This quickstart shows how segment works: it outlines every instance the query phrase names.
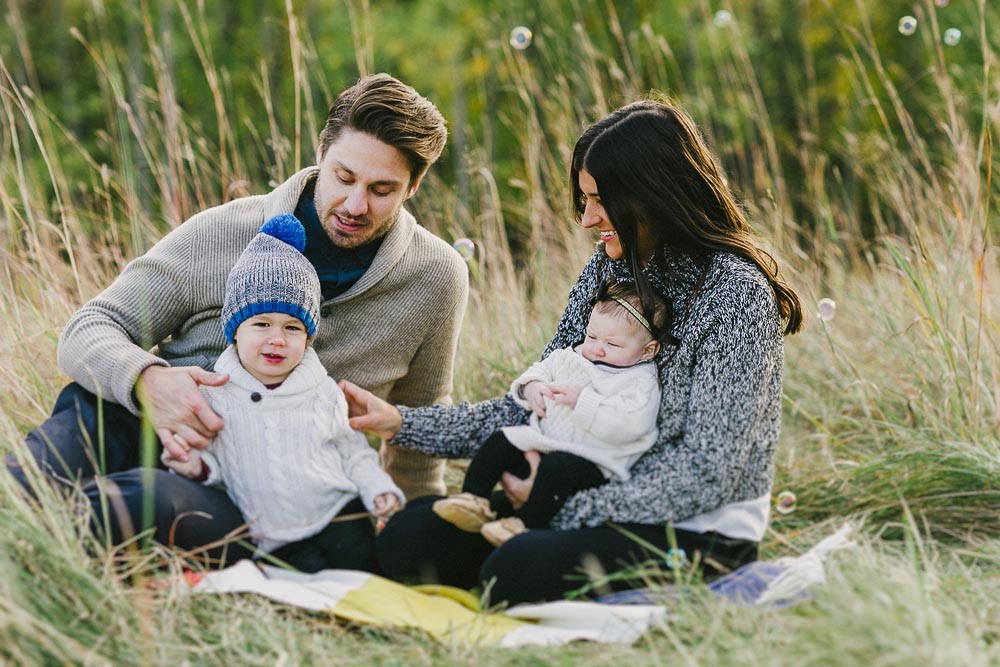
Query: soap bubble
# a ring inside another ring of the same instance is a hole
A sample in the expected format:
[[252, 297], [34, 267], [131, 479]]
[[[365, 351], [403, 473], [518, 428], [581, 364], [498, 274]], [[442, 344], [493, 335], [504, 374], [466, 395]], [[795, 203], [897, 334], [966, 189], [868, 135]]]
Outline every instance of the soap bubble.
[[835, 301], [829, 298], [822, 298], [817, 303], [817, 313], [819, 318], [823, 321], [828, 321], [832, 320], [836, 312], [837, 307]]
[[793, 492], [786, 490], [779, 493], [776, 498], [775, 505], [775, 509], [779, 514], [786, 515], [790, 514], [795, 511], [797, 499]]
[[944, 43], [949, 46], [955, 46], [960, 42], [962, 35], [961, 31], [955, 28], [951, 28], [946, 30], [943, 36]]
[[682, 568], [686, 560], [686, 552], [681, 548], [670, 548], [665, 555], [665, 564], [670, 569], [677, 569]]
[[913, 35], [916, 31], [917, 27], [917, 21], [915, 17], [911, 16], [904, 16], [900, 18], [898, 25], [898, 30], [902, 35], [907, 36]]
[[949, 0], [935, 0], [935, 4], [939, 7], [944, 7], [948, 6], [949, 2]]
[[463, 259], [467, 262], [471, 261], [474, 257], [476, 252], [475, 243], [470, 239], [465, 237], [454, 240], [453, 247]]
[[532, 39], [532, 31], [528, 28], [524, 26], [517, 26], [510, 32], [509, 42], [512, 47], [517, 50], [525, 50], [531, 45]]
[[732, 21], [732, 16], [730, 12], [726, 10], [718, 10], [713, 17], [713, 22], [715, 26], [720, 28], [728, 26]]

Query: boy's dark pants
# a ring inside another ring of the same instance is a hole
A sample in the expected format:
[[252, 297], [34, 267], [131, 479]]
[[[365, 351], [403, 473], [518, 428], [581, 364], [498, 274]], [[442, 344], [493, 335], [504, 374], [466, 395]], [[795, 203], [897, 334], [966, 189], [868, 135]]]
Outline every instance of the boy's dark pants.
[[[604, 484], [607, 480], [598, 466], [574, 454], [557, 451], [542, 455], [535, 480], [528, 499], [515, 515], [523, 520], [527, 528], [547, 528], [568, 497], [579, 491]], [[531, 472], [522, 450], [511, 444], [501, 431], [496, 431], [483, 443], [470, 463], [463, 485], [463, 491], [489, 499], [493, 489], [504, 471], [509, 472], [526, 479]]]

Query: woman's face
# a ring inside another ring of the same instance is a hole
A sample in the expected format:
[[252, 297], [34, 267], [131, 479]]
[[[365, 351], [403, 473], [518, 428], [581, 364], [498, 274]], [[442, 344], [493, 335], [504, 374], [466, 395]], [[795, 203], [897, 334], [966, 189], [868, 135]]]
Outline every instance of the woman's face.
[[[584, 208], [580, 223], [582, 227], [596, 229], [605, 245], [605, 251], [609, 258], [616, 260], [621, 259], [625, 253], [617, 232], [608, 217], [600, 196], [595, 179], [585, 170], [581, 169], [578, 178], [578, 182], [583, 200]], [[654, 249], [647, 230], [640, 225], [638, 231], [639, 252], [641, 257], [647, 260], [651, 257]]]
[[612, 259], [621, 259], [623, 255], [623, 250], [617, 233], [610, 221], [602, 204], [596, 182], [589, 172], [581, 169], [579, 173], [578, 182], [582, 194], [584, 209], [581, 219], [581, 226], [588, 229], [596, 229], [600, 235], [600, 240], [604, 242], [606, 254]]

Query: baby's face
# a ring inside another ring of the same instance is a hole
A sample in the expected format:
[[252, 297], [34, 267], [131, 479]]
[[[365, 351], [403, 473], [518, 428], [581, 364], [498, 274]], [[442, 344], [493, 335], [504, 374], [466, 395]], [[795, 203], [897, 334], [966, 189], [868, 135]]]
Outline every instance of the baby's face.
[[656, 351], [656, 346], [648, 332], [636, 321], [634, 325], [625, 319], [608, 313], [592, 312], [586, 332], [586, 337], [579, 351], [587, 359], [592, 362], [601, 362], [614, 366], [628, 366], [651, 359]]
[[283, 382], [302, 359], [309, 339], [306, 328], [302, 321], [292, 316], [281, 313], [266, 313], [246, 319], [236, 330], [235, 341], [237, 352], [242, 365], [253, 376], [264, 384], [274, 384]]

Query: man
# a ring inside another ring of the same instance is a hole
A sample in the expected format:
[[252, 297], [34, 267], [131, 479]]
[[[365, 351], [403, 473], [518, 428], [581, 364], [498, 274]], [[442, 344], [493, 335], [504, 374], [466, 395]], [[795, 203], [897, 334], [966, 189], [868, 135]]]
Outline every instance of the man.
[[[163, 448], [183, 460], [191, 447], [203, 449], [225, 424], [206, 404], [198, 385], [223, 385], [228, 379], [209, 370], [227, 343], [219, 320], [228, 272], [264, 222], [278, 214], [293, 213], [306, 227], [306, 256], [318, 271], [323, 293], [320, 328], [314, 346], [325, 368], [336, 379], [349, 379], [394, 403], [417, 406], [449, 400], [454, 354], [468, 293], [467, 267], [449, 245], [422, 228], [403, 207], [446, 144], [445, 121], [433, 104], [390, 75], [366, 76], [336, 99], [319, 140], [316, 166], [301, 170], [268, 194], [242, 198], [196, 214], [131, 263], [108, 288], [77, 311], [65, 327], [59, 345], [59, 366], [75, 381], [61, 392], [51, 418], [27, 436], [28, 449], [46, 474], [75, 481], [106, 473], [104, 480], [84, 487], [98, 520], [118, 542], [146, 523], [151, 507], [156, 540], [191, 549], [219, 541], [244, 522], [224, 493], [167, 473], [135, 470], [143, 456], [140, 414], [146, 413]], [[383, 443], [382, 463], [408, 497], [444, 492], [443, 462]], [[8, 467], [28, 487], [25, 471], [9, 456]], [[230, 545], [229, 557], [246, 555]], [[159, 452], [145, 453], [145, 461], [154, 461]]]

